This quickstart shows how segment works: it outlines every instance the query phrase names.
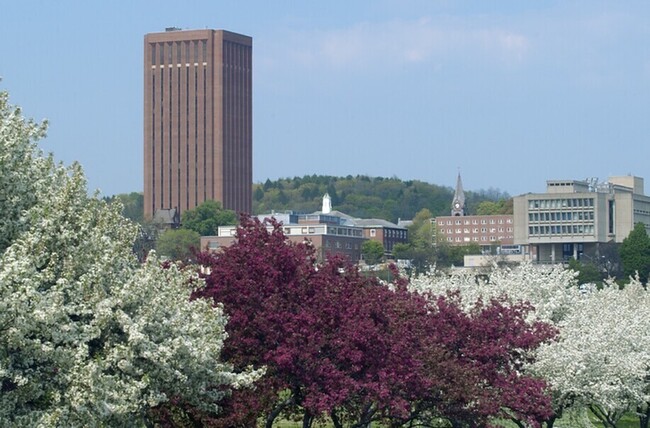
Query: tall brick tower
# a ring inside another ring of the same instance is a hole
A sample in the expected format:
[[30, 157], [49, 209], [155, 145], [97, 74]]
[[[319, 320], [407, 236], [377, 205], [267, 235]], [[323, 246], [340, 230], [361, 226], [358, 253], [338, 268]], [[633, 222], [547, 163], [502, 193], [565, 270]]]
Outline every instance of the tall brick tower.
[[207, 200], [219, 200], [225, 208], [250, 214], [252, 206], [252, 41], [250, 37], [222, 30], [183, 30], [168, 28], [165, 32], [146, 34], [144, 42], [144, 216], [151, 219], [157, 210], [177, 208], [178, 213], [193, 208]]

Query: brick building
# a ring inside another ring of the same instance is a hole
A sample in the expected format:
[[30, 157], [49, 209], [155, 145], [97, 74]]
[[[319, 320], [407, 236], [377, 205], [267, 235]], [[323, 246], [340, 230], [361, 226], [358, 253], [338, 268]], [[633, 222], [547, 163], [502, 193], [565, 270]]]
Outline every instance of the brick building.
[[193, 208], [207, 200], [218, 200], [226, 208], [241, 212], [251, 212], [252, 202], [252, 41], [250, 37], [222, 30], [182, 30], [171, 28], [164, 32], [147, 34], [144, 39], [144, 217], [151, 219], [158, 210], [175, 209], [180, 213]]

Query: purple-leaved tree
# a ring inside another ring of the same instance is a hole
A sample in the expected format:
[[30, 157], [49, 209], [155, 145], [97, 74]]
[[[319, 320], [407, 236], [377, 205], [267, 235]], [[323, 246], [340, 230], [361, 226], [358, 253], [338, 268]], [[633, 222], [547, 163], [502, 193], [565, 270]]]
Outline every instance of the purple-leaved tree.
[[196, 258], [204, 268], [205, 287], [195, 291], [194, 298], [207, 298], [222, 306], [229, 318], [222, 356], [237, 369], [266, 366], [266, 376], [257, 382], [255, 391], [235, 391], [222, 406], [226, 411], [217, 417], [202, 416], [202, 423], [213, 426], [254, 426], [261, 417], [269, 428], [279, 416], [302, 419], [303, 428], [311, 427], [316, 420], [325, 418], [336, 427], [366, 427], [373, 421], [396, 427], [417, 422], [424, 426], [436, 418], [446, 419], [455, 427], [486, 426], [492, 417], [513, 418], [535, 427], [550, 413], [550, 401], [543, 381], [522, 374], [521, 366], [531, 358], [531, 351], [556, 333], [546, 324], [525, 321], [530, 308], [524, 305], [505, 306], [496, 300], [478, 304], [470, 313], [461, 309], [458, 295], [432, 297], [409, 292], [404, 279], [400, 278], [390, 287], [363, 275], [347, 259], [332, 257], [318, 265], [310, 243], [293, 244], [287, 240], [279, 224], [243, 217], [234, 245], [218, 253], [202, 253]]

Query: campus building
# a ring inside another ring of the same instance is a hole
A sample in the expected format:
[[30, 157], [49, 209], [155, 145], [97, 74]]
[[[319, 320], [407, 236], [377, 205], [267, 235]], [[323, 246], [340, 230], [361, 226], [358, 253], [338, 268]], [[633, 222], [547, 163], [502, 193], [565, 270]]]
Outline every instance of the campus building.
[[144, 216], [151, 219], [157, 211], [174, 209], [179, 214], [208, 200], [219, 200], [225, 209], [250, 213], [252, 206], [252, 41], [250, 37], [222, 30], [183, 30], [168, 28], [165, 32], [146, 34], [144, 41]]
[[436, 240], [445, 242], [449, 245], [467, 245], [474, 244], [480, 246], [482, 254], [519, 254], [521, 250], [519, 246], [514, 245], [514, 222], [513, 215], [468, 215], [465, 203], [465, 197], [461, 177], [459, 173], [449, 216], [439, 216], [433, 219], [434, 227], [434, 235]]
[[[408, 243], [408, 233], [406, 228], [381, 219], [360, 219], [332, 209], [330, 196], [326, 194], [323, 198], [323, 205], [321, 211], [307, 214], [303, 213], [288, 212], [267, 214], [256, 216], [261, 220], [272, 218], [282, 224], [283, 231], [289, 240], [295, 242], [310, 241], [315, 248], [317, 257], [323, 261], [328, 255], [341, 254], [356, 262], [361, 259], [361, 250], [364, 240], [374, 240], [380, 242], [384, 247], [385, 252], [388, 257], [395, 243]], [[207, 236], [201, 237], [201, 248], [215, 251], [234, 243], [237, 225], [219, 227], [217, 236]]]
[[545, 193], [530, 193], [513, 198], [514, 212], [514, 243], [524, 246], [526, 253], [532, 260], [543, 263], [556, 263], [565, 261], [571, 258], [578, 259], [599, 257], [601, 245], [609, 243], [621, 243], [629, 234], [636, 223], [641, 222], [650, 230], [650, 198], [644, 194], [644, 183], [643, 178], [631, 176], [610, 177], [606, 183], [599, 183], [594, 179], [582, 181], [578, 180], [548, 180]]

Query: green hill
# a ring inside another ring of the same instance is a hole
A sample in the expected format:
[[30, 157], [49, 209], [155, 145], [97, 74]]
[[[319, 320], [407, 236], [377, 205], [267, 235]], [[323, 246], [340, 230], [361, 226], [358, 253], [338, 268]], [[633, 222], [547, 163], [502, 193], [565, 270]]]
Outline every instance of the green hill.
[[[253, 214], [262, 214], [276, 211], [291, 210], [301, 212], [313, 212], [321, 209], [323, 194], [328, 193], [332, 199], [332, 208], [353, 216], [363, 218], [381, 218], [395, 223], [399, 219], [412, 219], [418, 211], [427, 208], [435, 215], [449, 215], [454, 191], [451, 187], [440, 186], [417, 180], [403, 181], [397, 178], [370, 177], [362, 175], [342, 177], [312, 175], [303, 177], [285, 178], [253, 184]], [[510, 198], [507, 194], [494, 189], [474, 191], [465, 191], [467, 209], [470, 214], [476, 213], [479, 204], [484, 201], [494, 201]]]

